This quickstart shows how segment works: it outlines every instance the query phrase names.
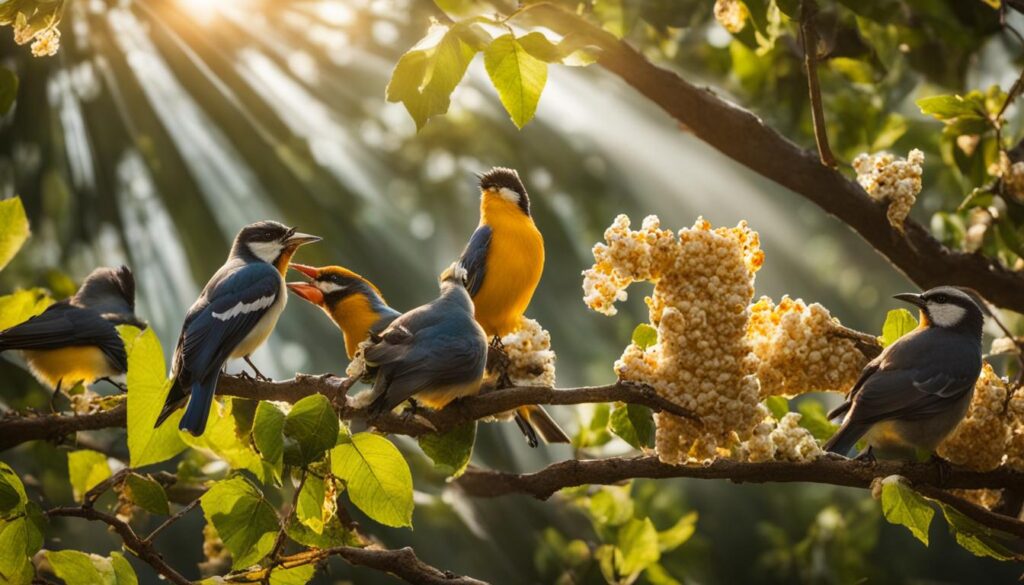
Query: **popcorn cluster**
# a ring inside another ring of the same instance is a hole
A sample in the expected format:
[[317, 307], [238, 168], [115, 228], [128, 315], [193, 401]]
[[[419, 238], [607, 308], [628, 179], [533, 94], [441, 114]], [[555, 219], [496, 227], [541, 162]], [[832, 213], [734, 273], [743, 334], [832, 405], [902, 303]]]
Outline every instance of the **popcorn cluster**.
[[617, 313], [614, 302], [627, 300], [626, 288], [634, 281], [655, 281], [660, 278], [678, 252], [678, 243], [670, 230], [662, 230], [657, 216], [649, 216], [644, 219], [640, 230], [630, 230], [630, 219], [622, 213], [604, 233], [605, 243], [598, 243], [593, 248], [595, 263], [591, 269], [584, 271], [584, 302], [595, 311], [611, 316]]
[[766, 296], [750, 307], [750, 319], [746, 330], [754, 352], [760, 361], [757, 373], [760, 382], [761, 398], [776, 396], [792, 397], [811, 392], [833, 391], [845, 393], [853, 386], [867, 361], [852, 339], [836, 336], [838, 321], [832, 318], [828, 310], [819, 304], [806, 305], [803, 301], [784, 296], [777, 306]]
[[739, 0], [716, 0], [714, 7], [714, 15], [719, 24], [729, 32], [734, 34], [740, 32], [744, 27], [749, 14], [745, 5]]
[[56, 54], [59, 49], [60, 43], [60, 31], [56, 28], [50, 28], [37, 34], [30, 48], [33, 56], [38, 57], [52, 56]]
[[518, 386], [540, 386], [553, 387], [555, 383], [555, 354], [551, 349], [551, 336], [535, 319], [523, 318], [519, 329], [502, 337], [501, 341], [509, 361], [507, 373], [512, 383]]
[[1002, 461], [1010, 433], [1004, 412], [1008, 391], [1006, 382], [996, 374], [990, 364], [986, 362], [983, 366], [982, 372], [975, 386], [973, 397], [967, 414], [952, 433], [939, 446], [936, 453], [956, 465], [979, 471], [986, 471], [998, 467]]
[[1004, 191], [1017, 201], [1024, 201], [1024, 162], [1019, 162], [1011, 163], [1005, 152], [1001, 152], [1002, 169], [1000, 174]]
[[1006, 465], [1018, 470], [1024, 470], [1024, 386], [1014, 391], [1007, 404], [1007, 416], [1010, 422], [1005, 450], [1006, 456]]
[[705, 219], [698, 219], [692, 228], [680, 230], [677, 240], [669, 231], [660, 229], [656, 216], [646, 218], [640, 231], [629, 230], [629, 219], [621, 214], [605, 234], [607, 243], [594, 246], [595, 265], [584, 273], [585, 302], [593, 309], [614, 315], [613, 302], [622, 299], [625, 287], [638, 280], [655, 282], [654, 295], [647, 299], [651, 324], [658, 330], [658, 342], [645, 350], [631, 343], [614, 366], [620, 379], [650, 384], [660, 394], [700, 415], [703, 425], [698, 428], [687, 420], [661, 413], [656, 416], [656, 447], [660, 458], [667, 462], [683, 462], [690, 458], [707, 459], [749, 437], [764, 413], [759, 409], [759, 390], [755, 375], [757, 362], [746, 336], [748, 305], [753, 295], [753, 277], [764, 261], [757, 234], [741, 222], [736, 228], [713, 228]]
[[[779, 421], [768, 415], [754, 429], [751, 437], [736, 450], [737, 459], [750, 462], [779, 461], [812, 461], [822, 456], [822, 451], [813, 435], [799, 424], [801, 417], [800, 413], [789, 412]], [[762, 407], [761, 412], [767, 415], [766, 410]]]
[[852, 164], [857, 174], [857, 180], [869, 195], [877, 200], [888, 201], [887, 217], [890, 224], [896, 229], [902, 232], [904, 222], [921, 189], [924, 157], [922, 151], [913, 148], [906, 159], [900, 159], [887, 152], [881, 152], [874, 155], [861, 154], [854, 159]]

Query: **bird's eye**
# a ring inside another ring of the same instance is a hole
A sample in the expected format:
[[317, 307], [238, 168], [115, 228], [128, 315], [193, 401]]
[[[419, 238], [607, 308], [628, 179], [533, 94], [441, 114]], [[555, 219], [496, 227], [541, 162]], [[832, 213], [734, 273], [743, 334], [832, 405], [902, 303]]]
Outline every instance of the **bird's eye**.
[[939, 294], [933, 297], [932, 296], [932, 301], [939, 304], [943, 304], [947, 302], [949, 300], [946, 294]]

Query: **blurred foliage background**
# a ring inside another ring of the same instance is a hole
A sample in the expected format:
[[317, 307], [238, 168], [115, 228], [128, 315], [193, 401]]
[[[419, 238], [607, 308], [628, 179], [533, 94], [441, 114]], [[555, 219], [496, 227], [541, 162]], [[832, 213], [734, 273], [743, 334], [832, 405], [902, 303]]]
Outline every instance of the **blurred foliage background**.
[[[663, 226], [679, 229], [703, 215], [718, 226], [746, 219], [760, 232], [767, 259], [757, 281], [757, 294], [789, 295], [824, 304], [849, 327], [878, 333], [892, 294], [914, 288], [839, 222], [706, 147], [601, 68], [553, 68], [535, 119], [520, 132], [508, 120], [478, 59], [455, 93], [448, 116], [434, 118], [420, 133], [401, 105], [384, 101], [384, 89], [397, 58], [424, 34], [438, 9], [429, 0], [220, 0], [79, 0], [66, 3], [58, 54], [37, 59], [3, 32], [0, 63], [21, 79], [16, 106], [0, 120], [0, 196], [22, 195], [32, 223], [34, 238], [1, 277], [0, 290], [43, 285], [62, 298], [96, 265], [129, 264], [138, 279], [138, 310], [171, 352], [184, 312], [225, 256], [234, 232], [248, 222], [270, 217], [326, 238], [297, 257], [303, 264], [343, 264], [373, 279], [393, 306], [407, 309], [434, 297], [438, 271], [456, 257], [478, 221], [474, 173], [496, 165], [516, 167], [524, 177], [548, 251], [544, 277], [528, 313], [551, 331], [561, 387], [612, 382], [612, 364], [646, 313], [639, 291], [614, 320], [591, 314], [581, 302], [580, 272], [591, 264], [590, 248], [617, 213], [660, 216]], [[964, 245], [972, 210], [952, 211], [975, 189], [991, 182], [988, 166], [999, 159], [994, 141], [1019, 135], [1020, 123], [1011, 106], [1001, 138], [982, 132], [970, 154], [913, 102], [924, 95], [1011, 87], [1019, 72], [1021, 44], [1000, 26], [1000, 11], [979, 0], [846, 0], [822, 3], [822, 86], [833, 149], [846, 162], [862, 151], [923, 149], [926, 156], [924, 191], [912, 215], [955, 246]], [[701, 583], [998, 582], [1017, 577], [1014, 567], [970, 556], [935, 524], [930, 548], [923, 548], [903, 528], [888, 526], [866, 492], [805, 485], [746, 486], [683, 480], [635, 483], [633, 498], [660, 530], [697, 511], [696, 536], [660, 561], [677, 578]], [[814, 146], [798, 43], [773, 0], [734, 36], [715, 20], [710, 0], [615, 0], [590, 4], [654, 60], [751, 108], [791, 139]], [[448, 491], [414, 444], [399, 442], [412, 464], [417, 492], [416, 531], [378, 531], [391, 546], [411, 544], [428, 563], [499, 583], [554, 582], [573, 564], [571, 540], [599, 541], [586, 497], [566, 506], [518, 497], [472, 501]], [[255, 362], [274, 377], [344, 370], [343, 341], [333, 325], [309, 304], [293, 302]], [[567, 447], [527, 448], [513, 425], [482, 425], [473, 462], [506, 470], [530, 470], [574, 454]], [[69, 499], [64, 448], [34, 443], [2, 457], [37, 482], [54, 503]], [[5, 407], [43, 407], [49, 397], [10, 355], [0, 361]], [[178, 546], [165, 555], [188, 576], [201, 559], [198, 513], [171, 528]], [[50, 548], [72, 547], [106, 554], [118, 541], [95, 525], [67, 522]], [[593, 408], [552, 408], [571, 433], [590, 423]], [[318, 582], [388, 580], [338, 564]], [[981, 250], [1016, 263], [1019, 251], [993, 232]], [[628, 447], [615, 440], [590, 454], [624, 452]], [[133, 561], [144, 582], [156, 582], [149, 568]], [[600, 576], [584, 570], [574, 576], [587, 582]]]

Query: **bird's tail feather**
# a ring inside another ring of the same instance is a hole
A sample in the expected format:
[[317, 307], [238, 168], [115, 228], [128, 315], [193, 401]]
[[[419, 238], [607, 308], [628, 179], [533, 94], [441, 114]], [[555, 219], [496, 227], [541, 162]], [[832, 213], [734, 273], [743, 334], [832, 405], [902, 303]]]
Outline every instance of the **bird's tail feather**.
[[154, 428], [161, 426], [165, 420], [184, 405], [188, 397], [181, 385], [180, 381], [176, 376], [169, 390], [165, 403], [154, 424]]
[[825, 451], [847, 456], [857, 443], [869, 429], [871, 425], [859, 424], [852, 424], [846, 423], [822, 446]]
[[539, 445], [538, 436], [546, 443], [571, 443], [570, 439], [562, 429], [540, 405], [529, 405], [518, 408], [515, 415], [516, 422], [531, 447], [535, 447]]
[[197, 382], [193, 382], [191, 394], [186, 410], [179, 424], [179, 428], [190, 433], [195, 436], [199, 436], [204, 432], [210, 412], [216, 388], [218, 376], [214, 376], [204, 384]]

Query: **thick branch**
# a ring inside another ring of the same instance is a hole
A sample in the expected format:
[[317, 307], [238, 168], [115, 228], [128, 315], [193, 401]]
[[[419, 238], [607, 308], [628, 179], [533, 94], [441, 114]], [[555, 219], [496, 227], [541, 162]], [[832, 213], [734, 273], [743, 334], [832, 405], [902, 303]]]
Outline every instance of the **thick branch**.
[[1001, 307], [1024, 313], [1024, 275], [1010, 270], [979, 254], [968, 254], [951, 250], [940, 243], [919, 223], [907, 221], [904, 235], [892, 229], [885, 216], [885, 205], [870, 199], [856, 182], [821, 164], [817, 154], [803, 149], [768, 126], [754, 114], [722, 99], [710, 90], [696, 87], [672, 71], [656, 66], [628, 44], [574, 14], [550, 5], [540, 5], [522, 15], [562, 34], [580, 35], [601, 49], [599, 63], [656, 104], [695, 135], [730, 158], [813, 202], [848, 225], [894, 265], [923, 289], [943, 284], [975, 287], [987, 300]]
[[52, 517], [76, 517], [104, 522], [116, 531], [121, 538], [126, 548], [141, 560], [149, 564], [161, 575], [176, 585], [191, 585], [190, 581], [184, 577], [164, 561], [161, 555], [155, 550], [150, 542], [140, 539], [129, 524], [115, 517], [90, 507], [61, 507], [48, 510], [46, 514]]
[[470, 468], [455, 483], [470, 496], [493, 497], [519, 493], [545, 500], [562, 488], [593, 484], [609, 485], [635, 478], [657, 479], [682, 477], [704, 479], [726, 479], [736, 483], [805, 482], [864, 488], [869, 488], [873, 479], [893, 475], [903, 476], [916, 485], [971, 489], [994, 488], [1021, 488], [1024, 484], [1024, 473], [1005, 468], [982, 472], [955, 469], [945, 474], [938, 466], [930, 463], [868, 462], [845, 459], [824, 458], [811, 462], [790, 462], [776, 461], [757, 463], [717, 460], [708, 465], [673, 465], [660, 462], [655, 455], [631, 458], [615, 458], [591, 460], [571, 460], [555, 463], [533, 473], [519, 474]]
[[[490, 417], [528, 404], [561, 405], [619, 401], [647, 406], [653, 409], [696, 420], [691, 412], [665, 399], [648, 387], [623, 383], [609, 385], [566, 389], [555, 389], [543, 387], [521, 387], [496, 390], [460, 400], [439, 411], [422, 411], [415, 417], [386, 413], [375, 417], [369, 422], [381, 432], [414, 436], [451, 429], [467, 421]], [[291, 380], [266, 382], [244, 377], [221, 375], [217, 394], [252, 399], [294, 402], [316, 393], [324, 394], [338, 405], [339, 416], [346, 420], [369, 420], [366, 407], [356, 408], [348, 397], [343, 401], [345, 379], [332, 376], [313, 376], [300, 374]], [[0, 424], [0, 451], [34, 440], [58, 440], [74, 432], [126, 426], [126, 410], [123, 405], [110, 411], [78, 416], [50, 415], [22, 417], [10, 413]]]
[[330, 556], [339, 556], [352, 565], [362, 566], [391, 574], [413, 585], [486, 585], [485, 582], [438, 569], [420, 560], [410, 546], [399, 549], [389, 549], [372, 546], [364, 548], [341, 546], [325, 549], [308, 551], [282, 558], [278, 565], [286, 568], [318, 562]]

